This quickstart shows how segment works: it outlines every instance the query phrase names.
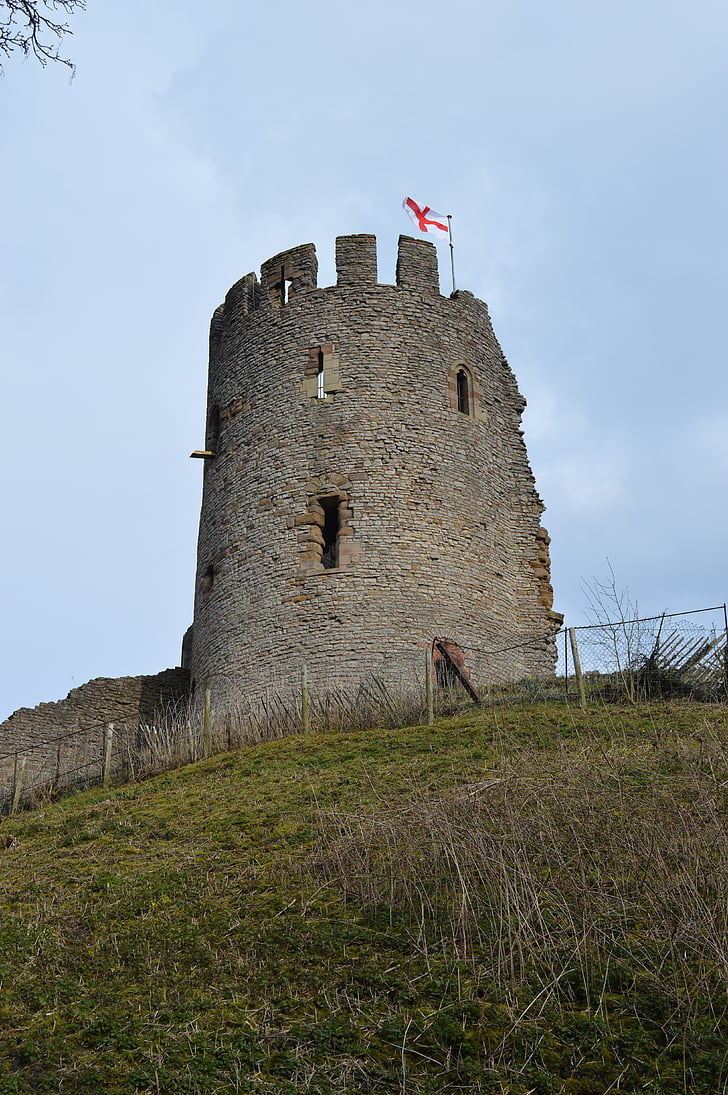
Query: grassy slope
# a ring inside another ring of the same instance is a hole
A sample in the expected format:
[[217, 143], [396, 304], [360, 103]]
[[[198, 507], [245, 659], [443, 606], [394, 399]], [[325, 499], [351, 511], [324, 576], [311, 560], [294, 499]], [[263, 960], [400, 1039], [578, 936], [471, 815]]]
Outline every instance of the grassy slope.
[[718, 959], [692, 992], [688, 1010], [658, 978], [599, 970], [603, 990], [593, 996], [570, 968], [556, 986], [546, 986], [521, 965], [511, 982], [492, 975], [492, 954], [478, 934], [452, 942], [431, 918], [414, 916], [400, 902], [345, 895], [330, 862], [332, 809], [344, 818], [397, 814], [405, 803], [485, 781], [494, 773], [543, 762], [545, 769], [590, 757], [658, 757], [659, 795], [669, 794], [670, 766], [664, 763], [666, 746], [700, 757], [701, 741], [720, 734], [726, 715], [719, 709], [657, 707], [588, 712], [557, 706], [476, 713], [424, 727], [293, 738], [262, 744], [135, 785], [85, 792], [0, 824], [0, 979], [0, 1093], [63, 1091], [77, 1093], [356, 1092], [561, 1092], [579, 1095], [612, 1091], [713, 1093], [726, 1090], [724, 996], [726, 975]]

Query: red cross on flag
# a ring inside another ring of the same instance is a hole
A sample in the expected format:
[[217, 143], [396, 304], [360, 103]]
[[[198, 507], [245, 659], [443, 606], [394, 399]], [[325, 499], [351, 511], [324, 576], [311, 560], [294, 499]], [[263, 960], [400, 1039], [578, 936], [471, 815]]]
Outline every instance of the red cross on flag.
[[412, 198], [406, 197], [401, 205], [414, 224], [424, 233], [443, 239], [447, 238], [449, 234], [448, 217], [433, 210], [428, 206], [418, 204]]

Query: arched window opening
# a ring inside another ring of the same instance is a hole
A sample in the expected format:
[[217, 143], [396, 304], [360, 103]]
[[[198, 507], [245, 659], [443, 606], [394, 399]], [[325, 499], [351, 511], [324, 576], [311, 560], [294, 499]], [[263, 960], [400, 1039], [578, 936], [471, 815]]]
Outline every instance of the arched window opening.
[[447, 399], [450, 410], [456, 413], [460, 413], [477, 421], [485, 421], [481, 408], [483, 394], [472, 367], [462, 358], [456, 360], [448, 367], [447, 378]]
[[470, 387], [469, 378], [467, 372], [463, 367], [457, 370], [456, 379], [457, 401], [457, 410], [461, 413], [468, 415], [470, 414]]
[[465, 662], [465, 656], [461, 647], [451, 639], [443, 638], [437, 638], [433, 640], [432, 657], [436, 683], [443, 690], [452, 691], [456, 685], [462, 686], [471, 699], [477, 704], [481, 702], [470, 681], [470, 674]]

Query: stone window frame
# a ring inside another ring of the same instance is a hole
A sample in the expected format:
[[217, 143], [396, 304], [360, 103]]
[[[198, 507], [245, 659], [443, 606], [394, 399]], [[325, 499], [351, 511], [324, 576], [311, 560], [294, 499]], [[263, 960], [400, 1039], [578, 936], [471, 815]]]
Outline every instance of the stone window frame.
[[[450, 365], [447, 376], [447, 391], [449, 408], [465, 418], [482, 420], [486, 417], [481, 409], [483, 392], [480, 384], [471, 365], [460, 357]], [[458, 388], [458, 376], [461, 372], [465, 374], [468, 384], [468, 412], [461, 411]]]
[[333, 342], [328, 342], [309, 348], [307, 361], [304, 367], [304, 376], [300, 389], [305, 395], [320, 402], [333, 402], [335, 393], [343, 388], [340, 371], [340, 359], [334, 352]]
[[[359, 558], [359, 546], [354, 541], [354, 530], [350, 523], [353, 518], [353, 509], [347, 492], [341, 489], [321, 490], [310, 498], [306, 512], [295, 516], [294, 525], [300, 529], [298, 536], [299, 554], [298, 567], [299, 577], [340, 574]], [[333, 501], [337, 502], [337, 512], [339, 524], [336, 541], [336, 567], [325, 567], [323, 561], [325, 544], [323, 530], [326, 518], [323, 502], [328, 503], [329, 512]]]

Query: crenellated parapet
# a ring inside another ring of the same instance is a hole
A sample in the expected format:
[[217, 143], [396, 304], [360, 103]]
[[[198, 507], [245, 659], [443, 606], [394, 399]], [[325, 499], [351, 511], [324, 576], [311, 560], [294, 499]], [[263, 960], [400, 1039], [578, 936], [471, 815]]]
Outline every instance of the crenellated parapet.
[[[219, 330], [220, 317], [235, 313], [245, 317], [265, 305], [282, 308], [317, 289], [318, 261], [314, 244], [306, 244], [279, 253], [262, 264], [260, 282], [253, 272], [246, 275], [233, 285], [227, 294], [224, 303], [213, 318], [213, 330]], [[327, 289], [351, 290], [370, 290], [378, 286], [378, 271], [376, 237], [368, 233], [337, 237], [336, 242], [336, 284]], [[432, 243], [402, 235], [399, 239], [394, 287], [428, 295], [440, 295], [437, 251]], [[459, 292], [452, 296], [461, 303], [483, 305], [472, 294]], [[393, 285], [383, 284], [380, 288], [391, 289]]]

